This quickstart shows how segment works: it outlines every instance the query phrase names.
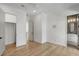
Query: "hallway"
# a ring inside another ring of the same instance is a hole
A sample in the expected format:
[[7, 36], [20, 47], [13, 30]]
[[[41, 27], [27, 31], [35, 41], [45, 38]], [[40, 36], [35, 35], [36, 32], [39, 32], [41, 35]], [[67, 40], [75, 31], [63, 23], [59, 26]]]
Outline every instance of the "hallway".
[[3, 56], [62, 56], [60, 55], [65, 56], [71, 56], [76, 55], [74, 56], [79, 56], [79, 50], [75, 49], [76, 48], [66, 47], [68, 48], [57, 45], [49, 43], [40, 44], [35, 42], [30, 42], [26, 45], [28, 46], [24, 46], [16, 48], [15, 45], [16, 44], [9, 45], [6, 47], [6, 51], [4, 52]]

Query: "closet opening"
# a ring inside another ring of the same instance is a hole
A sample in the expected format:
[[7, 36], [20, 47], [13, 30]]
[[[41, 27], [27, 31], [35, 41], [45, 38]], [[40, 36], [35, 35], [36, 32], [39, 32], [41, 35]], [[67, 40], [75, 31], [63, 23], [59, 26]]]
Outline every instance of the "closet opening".
[[76, 15], [71, 15], [67, 16], [67, 46], [78, 48], [79, 44], [79, 14], [74, 14]]
[[5, 22], [5, 45], [14, 44], [15, 44], [16, 47], [16, 23], [13, 23]]

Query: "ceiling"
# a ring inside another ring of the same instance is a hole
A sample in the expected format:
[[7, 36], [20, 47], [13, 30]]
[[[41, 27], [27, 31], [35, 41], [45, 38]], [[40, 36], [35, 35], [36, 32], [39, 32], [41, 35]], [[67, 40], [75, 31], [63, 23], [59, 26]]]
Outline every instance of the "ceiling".
[[[79, 11], [79, 3], [34, 3], [36, 4], [32, 3], [6, 3], [3, 5], [9, 6], [15, 8], [21, 9], [27, 11], [27, 12], [32, 14], [35, 13], [44, 12], [48, 12], [52, 13], [53, 12], [58, 13], [65, 12], [65, 10], [78, 11]], [[36, 10], [35, 11], [35, 12], [32, 11]]]

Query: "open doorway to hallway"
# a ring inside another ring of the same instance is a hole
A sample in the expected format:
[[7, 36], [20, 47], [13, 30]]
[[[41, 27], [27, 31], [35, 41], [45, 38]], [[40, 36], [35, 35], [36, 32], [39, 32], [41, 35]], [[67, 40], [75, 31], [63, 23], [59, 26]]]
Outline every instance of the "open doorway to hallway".
[[26, 32], [27, 36], [26, 34], [27, 37], [26, 37], [28, 40], [28, 42], [33, 42], [34, 40], [34, 25], [33, 20], [34, 22], [34, 16], [32, 15], [33, 16], [29, 15], [27, 17], [28, 20], [26, 22]]

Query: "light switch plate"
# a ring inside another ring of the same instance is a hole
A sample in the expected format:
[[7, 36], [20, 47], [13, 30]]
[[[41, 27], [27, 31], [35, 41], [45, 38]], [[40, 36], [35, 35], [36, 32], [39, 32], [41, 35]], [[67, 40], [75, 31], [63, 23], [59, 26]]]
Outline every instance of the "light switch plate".
[[54, 28], [56, 28], [56, 25], [51, 26]]

